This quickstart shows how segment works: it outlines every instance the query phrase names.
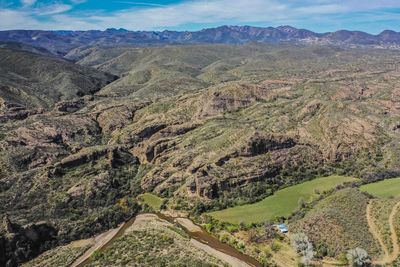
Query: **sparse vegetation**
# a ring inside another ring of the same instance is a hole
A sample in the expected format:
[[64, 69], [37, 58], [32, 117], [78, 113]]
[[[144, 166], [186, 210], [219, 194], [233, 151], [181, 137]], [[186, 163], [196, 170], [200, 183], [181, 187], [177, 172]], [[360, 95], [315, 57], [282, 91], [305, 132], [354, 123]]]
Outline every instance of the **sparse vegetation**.
[[369, 255], [378, 255], [380, 252], [378, 245], [369, 231], [366, 215], [366, 209], [369, 199], [357, 189], [351, 188], [347, 188], [336, 192], [322, 200], [318, 203], [306, 214], [304, 218], [290, 224], [291, 231], [295, 232], [300, 231], [306, 234], [317, 249], [321, 251], [322, 247], [326, 252], [319, 251], [319, 256], [339, 257], [340, 253], [347, 253], [347, 249], [353, 249], [357, 247], [361, 247], [368, 251]]
[[62, 267], [66, 267], [71, 266], [72, 263], [89, 248], [89, 245], [83, 246], [75, 246], [67, 245], [65, 246], [57, 247], [48, 251], [47, 251], [38, 257], [22, 265], [24, 267], [55, 267], [53, 266]]

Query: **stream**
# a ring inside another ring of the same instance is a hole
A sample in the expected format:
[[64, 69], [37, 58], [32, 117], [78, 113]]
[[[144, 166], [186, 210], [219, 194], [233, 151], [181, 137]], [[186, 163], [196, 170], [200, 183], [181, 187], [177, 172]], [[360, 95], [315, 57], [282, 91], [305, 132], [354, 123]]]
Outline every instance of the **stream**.
[[[235, 258], [249, 266], [254, 267], [261, 267], [261, 264], [251, 257], [240, 252], [234, 248], [220, 241], [204, 230], [195, 224], [187, 218], [178, 218], [159, 213], [151, 213], [157, 215], [158, 218], [165, 220], [175, 225], [179, 226], [188, 234], [190, 238], [195, 240], [219, 252], [229, 256]], [[114, 243], [115, 240], [123, 235], [128, 228], [135, 222], [136, 217], [133, 217], [122, 225], [118, 229], [114, 235], [106, 242], [95, 251], [102, 251]], [[200, 228], [193, 231], [178, 221], [180, 219], [186, 220], [192, 224], [197, 228]], [[82, 267], [91, 262], [91, 257], [89, 256], [75, 265], [72, 266], [76, 267]]]

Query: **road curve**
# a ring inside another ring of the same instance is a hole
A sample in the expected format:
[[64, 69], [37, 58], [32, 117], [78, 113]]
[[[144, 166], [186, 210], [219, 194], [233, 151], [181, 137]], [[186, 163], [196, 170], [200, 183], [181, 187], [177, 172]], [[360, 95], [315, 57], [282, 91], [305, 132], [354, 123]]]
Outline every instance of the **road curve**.
[[390, 253], [381, 236], [377, 227], [372, 218], [371, 211], [371, 201], [367, 206], [367, 219], [370, 231], [373, 236], [378, 242], [381, 248], [384, 253], [384, 255], [378, 260], [373, 261], [374, 264], [379, 265], [384, 265], [393, 263], [399, 256], [400, 252], [400, 248], [396, 231], [395, 221], [395, 217], [400, 207], [400, 201], [393, 207], [388, 220], [389, 225], [391, 234], [391, 240], [393, 247], [393, 251]]

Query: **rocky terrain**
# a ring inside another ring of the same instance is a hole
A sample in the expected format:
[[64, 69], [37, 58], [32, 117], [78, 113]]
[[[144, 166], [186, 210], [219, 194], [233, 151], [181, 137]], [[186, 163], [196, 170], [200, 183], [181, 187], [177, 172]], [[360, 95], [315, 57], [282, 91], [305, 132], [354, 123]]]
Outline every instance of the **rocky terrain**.
[[[397, 86], [400, 78], [400, 58], [397, 51], [312, 45], [280, 45], [248, 44], [239, 46], [221, 45], [195, 45], [136, 48], [130, 47], [103, 48], [98, 46], [76, 50], [67, 54], [75, 63], [16, 46], [0, 48], [0, 202], [0, 214], [8, 214], [0, 246], [6, 246], [8, 253], [1, 260], [0, 265], [14, 266], [37, 255], [47, 248], [84, 238], [116, 226], [141, 210], [136, 198], [143, 192], [151, 192], [166, 198], [168, 207], [187, 211], [193, 214], [257, 200], [281, 187], [302, 182], [318, 175], [344, 174], [373, 179], [373, 174], [399, 170], [400, 90]], [[52, 228], [51, 235], [32, 239], [28, 229]], [[34, 251], [26, 245], [36, 241]], [[18, 225], [17, 230], [6, 225]]]

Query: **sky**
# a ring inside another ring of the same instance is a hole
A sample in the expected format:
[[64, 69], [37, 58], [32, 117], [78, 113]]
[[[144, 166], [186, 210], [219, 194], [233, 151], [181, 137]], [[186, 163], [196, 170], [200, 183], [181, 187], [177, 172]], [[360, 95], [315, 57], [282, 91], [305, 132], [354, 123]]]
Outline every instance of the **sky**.
[[386, 29], [400, 31], [400, 0], [149, 0], [35, 0], [0, 0], [0, 30], [21, 29], [64, 30], [87, 30], [94, 29], [103, 30], [109, 28], [122, 28], [130, 30], [187, 30], [191, 31], [224, 25], [246, 25], [266, 27], [271, 26], [289, 25], [299, 28], [304, 28], [318, 32], [336, 31], [341, 29], [358, 30], [376, 34]]

